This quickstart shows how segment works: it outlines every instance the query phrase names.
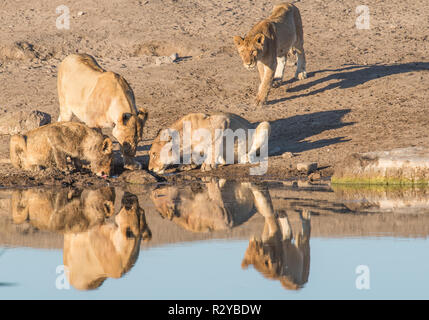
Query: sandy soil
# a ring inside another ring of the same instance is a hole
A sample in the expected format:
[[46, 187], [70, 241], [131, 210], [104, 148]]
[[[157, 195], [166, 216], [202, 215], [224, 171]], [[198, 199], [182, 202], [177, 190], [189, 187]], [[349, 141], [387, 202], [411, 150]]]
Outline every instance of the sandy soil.
[[[426, 0], [405, 1], [395, 0], [386, 2], [370, 1], [366, 3], [370, 10], [370, 30], [356, 29], [356, 8], [361, 1], [317, 0], [304, 0], [297, 3], [303, 19], [308, 79], [301, 81], [291, 81], [295, 67], [287, 68], [283, 85], [271, 91], [267, 106], [260, 108], [252, 106], [259, 80], [257, 73], [245, 70], [233, 45], [232, 35], [242, 35], [258, 20], [269, 15], [275, 1], [148, 0], [78, 1], [69, 2], [71, 17], [70, 30], [57, 30], [56, 25], [56, 8], [62, 1], [44, 0], [3, 0], [0, 5], [1, 26], [0, 31], [0, 114], [18, 110], [39, 110], [50, 113], [54, 120], [58, 115], [56, 84], [57, 66], [66, 55], [75, 52], [88, 53], [94, 56], [104, 68], [120, 73], [129, 81], [135, 93], [138, 106], [146, 106], [150, 113], [144, 140], [139, 147], [139, 159], [145, 163], [148, 148], [157, 131], [190, 112], [228, 111], [244, 116], [253, 122], [270, 121], [272, 128], [268, 177], [282, 179], [295, 175], [296, 162], [317, 161], [327, 177], [346, 154], [410, 146], [429, 146], [427, 135], [429, 127], [428, 93], [429, 77], [428, 5]], [[7, 162], [9, 137], [0, 138], [0, 176], [13, 180], [20, 175]], [[217, 175], [246, 176], [249, 170], [240, 166], [231, 166], [215, 171]], [[177, 63], [156, 65], [156, 56], [167, 56], [176, 52], [181, 57]], [[281, 157], [284, 152], [292, 152], [297, 155], [289, 159]]]

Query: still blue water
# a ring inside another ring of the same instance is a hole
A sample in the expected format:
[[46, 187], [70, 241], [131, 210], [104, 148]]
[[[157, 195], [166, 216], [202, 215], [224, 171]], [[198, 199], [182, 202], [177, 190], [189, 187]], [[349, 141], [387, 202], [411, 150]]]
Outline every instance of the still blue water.
[[[19, 248], [2, 248], [0, 259], [0, 299], [193, 299], [381, 299], [429, 299], [429, 241], [425, 239], [384, 238], [310, 238], [310, 271], [307, 283], [300, 290], [287, 290], [278, 281], [266, 278], [251, 266], [247, 269], [242, 269], [241, 263], [249, 241], [242, 240], [190, 242], [151, 248], [142, 250], [134, 267], [120, 279], [109, 278], [97, 289], [89, 291], [80, 291], [73, 288], [59, 290], [55, 287], [57, 278], [56, 267], [63, 264], [62, 250]], [[358, 265], [368, 266], [369, 274], [365, 281], [369, 281], [369, 289], [356, 289], [356, 280], [360, 275], [355, 272]]]

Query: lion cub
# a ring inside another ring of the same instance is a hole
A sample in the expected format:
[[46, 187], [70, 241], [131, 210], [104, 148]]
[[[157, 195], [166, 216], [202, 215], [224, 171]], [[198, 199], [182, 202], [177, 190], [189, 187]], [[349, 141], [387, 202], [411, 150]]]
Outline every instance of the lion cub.
[[303, 31], [300, 13], [297, 7], [289, 3], [284, 3], [275, 6], [270, 17], [254, 25], [244, 38], [237, 36], [234, 37], [234, 41], [245, 67], [250, 70], [254, 69], [257, 65], [261, 82], [256, 99], [256, 104], [261, 105], [265, 104], [270, 88], [275, 80], [276, 84], [282, 81], [287, 55], [296, 53], [298, 57], [297, 66], [295, 77], [301, 80], [306, 78], [306, 63], [303, 45]]
[[50, 167], [54, 166], [64, 171], [68, 171], [67, 164], [67, 156], [71, 157], [74, 161], [76, 167], [80, 167], [80, 161], [89, 162], [92, 172], [99, 176], [110, 175], [112, 159], [112, 142], [110, 138], [103, 135], [95, 129], [92, 129], [81, 123], [69, 122], [57, 122], [59, 123], [49, 124], [35, 129], [28, 132], [24, 135], [12, 135], [10, 142], [10, 153], [11, 163], [17, 168], [21, 168], [27, 170], [35, 170], [45, 167]]

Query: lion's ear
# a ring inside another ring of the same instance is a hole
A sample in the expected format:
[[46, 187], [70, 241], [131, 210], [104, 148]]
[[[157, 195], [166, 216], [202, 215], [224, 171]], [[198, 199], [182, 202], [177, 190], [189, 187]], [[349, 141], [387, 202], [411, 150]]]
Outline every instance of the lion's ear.
[[131, 117], [132, 117], [132, 114], [130, 113], [123, 113], [122, 116], [122, 121], [123, 125], [126, 125]]
[[103, 153], [108, 154], [110, 154], [111, 153], [113, 148], [113, 144], [110, 138], [109, 137], [105, 137], [102, 144], [102, 149]]
[[262, 33], [258, 34], [257, 34], [254, 39], [256, 41], [254, 42], [262, 46], [264, 45], [265, 37]]
[[141, 107], [138, 110], [137, 114], [139, 119], [141, 119], [143, 124], [143, 126], [146, 121], [148, 117], [148, 113], [146, 109]]
[[104, 205], [103, 206], [105, 217], [110, 217], [112, 216], [114, 212], [114, 207], [113, 209], [112, 202], [110, 201], [104, 201]]
[[245, 40], [242, 37], [238, 36], [234, 36], [233, 39], [236, 46], [236, 47], [240, 47], [242, 43]]

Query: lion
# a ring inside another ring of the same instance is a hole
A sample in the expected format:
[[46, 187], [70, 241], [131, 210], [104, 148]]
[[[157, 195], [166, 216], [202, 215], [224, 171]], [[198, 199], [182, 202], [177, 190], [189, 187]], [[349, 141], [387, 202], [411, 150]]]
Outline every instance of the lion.
[[[192, 169], [201, 165], [201, 171], [208, 171], [215, 168], [219, 165], [231, 164], [237, 161], [241, 163], [253, 162], [257, 153], [264, 147], [268, 148], [267, 141], [271, 131], [269, 122], [262, 122], [256, 126], [240, 116], [230, 113], [218, 113], [213, 114], [199, 113], [191, 113], [172, 124], [169, 128], [160, 132], [153, 142], [149, 152], [149, 170], [161, 175], [169, 165], [178, 164], [180, 169]], [[175, 147], [177, 147], [175, 156], [173, 152], [168, 153], [169, 148], [174, 151]], [[235, 139], [233, 135], [240, 137], [242, 139]], [[228, 135], [234, 140], [228, 139]], [[173, 156], [165, 156], [172, 153]], [[223, 147], [223, 151], [219, 147]]]
[[300, 213], [301, 225], [302, 227], [295, 241], [293, 236], [291, 227], [286, 214], [282, 213], [277, 215], [271, 210], [266, 210], [272, 214], [265, 215], [265, 223], [263, 233], [261, 238], [254, 237], [250, 239], [249, 244], [242, 262], [242, 268], [247, 268], [250, 264], [263, 275], [267, 278], [280, 281], [283, 287], [288, 290], [299, 290], [308, 282], [310, 266], [310, 247], [309, 242], [311, 229], [310, 220], [310, 212], [304, 210]]
[[11, 201], [12, 217], [15, 224], [27, 223], [40, 230], [45, 230], [64, 234], [63, 261], [67, 269], [66, 275], [70, 284], [77, 289], [82, 290], [94, 289], [100, 286], [107, 277], [118, 278], [122, 276], [131, 269], [137, 260], [139, 254], [141, 241], [149, 241], [153, 235], [146, 221], [144, 210], [140, 207], [136, 195], [126, 192], [122, 198], [120, 211], [115, 214], [114, 210], [115, 192], [114, 188], [105, 187], [98, 189], [89, 189], [79, 190], [66, 188], [62, 189], [40, 189], [17, 190], [13, 192]]
[[270, 17], [261, 21], [252, 27], [245, 37], [235, 36], [233, 39], [245, 68], [251, 70], [257, 66], [261, 82], [258, 91], [255, 104], [260, 106], [265, 104], [271, 87], [274, 83], [275, 86], [282, 82], [287, 55], [297, 55], [297, 66], [295, 77], [300, 80], [307, 78], [306, 69], [306, 63], [305, 54], [303, 46], [303, 31], [300, 13], [297, 7], [290, 3], [283, 3], [275, 6]]
[[30, 131], [23, 135], [19, 134], [12, 136], [10, 140], [10, 156], [12, 165], [18, 168], [26, 170], [38, 170], [48, 167], [56, 167], [64, 172], [68, 172], [67, 157], [69, 157], [73, 160], [75, 168], [80, 169], [81, 165], [86, 162], [90, 164], [91, 171], [98, 176], [103, 176], [110, 175], [113, 156], [111, 139], [94, 129], [92, 129], [81, 123], [65, 122], [59, 122], [40, 127]]
[[67, 188], [57, 189], [35, 189], [17, 190], [13, 191], [11, 200], [12, 216], [14, 224], [20, 224], [28, 222], [34, 227], [41, 230], [46, 230], [58, 232], [82, 232], [92, 227], [102, 223], [114, 214], [114, 207], [115, 193], [113, 188], [109, 187], [105, 187], [98, 189], [71, 189]]
[[252, 193], [248, 186], [248, 183], [242, 183], [222, 180], [216, 181], [215, 180], [205, 183], [200, 183], [182, 187], [174, 186], [164, 186], [158, 187], [152, 191], [151, 198], [155, 207], [162, 217], [172, 221], [186, 230], [198, 233], [229, 230], [245, 222], [255, 213]]
[[58, 121], [71, 121], [73, 114], [81, 121], [93, 128], [112, 128], [112, 134], [119, 143], [124, 161], [124, 168], [129, 169], [141, 169], [141, 164], [134, 159], [138, 142], [142, 140], [143, 129], [149, 113], [143, 108], [137, 109], [133, 91], [125, 79], [121, 76], [113, 72], [107, 71], [101, 68], [92, 56], [85, 54], [73, 54], [66, 57], [59, 66], [58, 75], [58, 91], [60, 110]]
[[151, 239], [151, 232], [146, 222], [144, 210], [140, 207], [136, 196], [126, 192], [123, 197], [120, 211], [113, 217], [113, 221], [100, 224], [91, 228], [85, 232], [77, 233], [65, 233], [64, 238], [64, 247], [63, 262], [68, 271], [66, 274], [69, 282], [73, 287], [79, 290], [91, 290], [100, 287], [107, 278], [120, 278], [132, 268], [137, 260], [139, 255], [141, 241], [147, 241]]

